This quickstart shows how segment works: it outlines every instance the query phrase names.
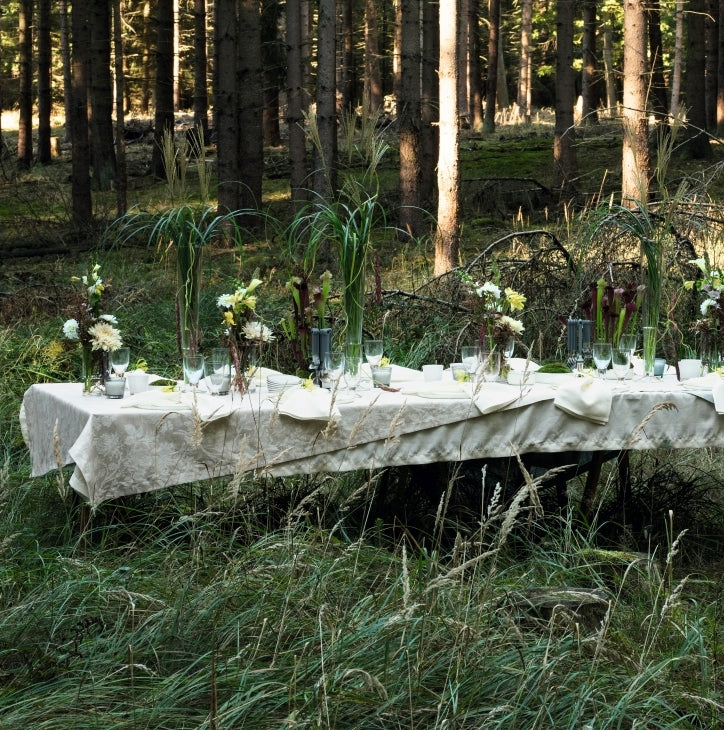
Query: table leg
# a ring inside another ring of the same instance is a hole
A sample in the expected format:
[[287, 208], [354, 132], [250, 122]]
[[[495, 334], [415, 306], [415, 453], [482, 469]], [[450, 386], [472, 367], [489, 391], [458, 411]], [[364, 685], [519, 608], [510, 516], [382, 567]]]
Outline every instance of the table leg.
[[580, 506], [580, 512], [585, 522], [590, 522], [593, 512], [593, 507], [595, 500], [603, 462], [606, 460], [606, 452], [598, 451], [593, 453], [588, 471]]

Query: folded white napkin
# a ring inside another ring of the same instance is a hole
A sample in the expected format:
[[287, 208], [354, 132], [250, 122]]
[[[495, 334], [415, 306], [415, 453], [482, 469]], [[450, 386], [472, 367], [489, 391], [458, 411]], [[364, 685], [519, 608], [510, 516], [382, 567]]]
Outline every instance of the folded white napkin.
[[480, 413], [484, 415], [500, 410], [512, 404], [521, 397], [521, 390], [502, 383], [483, 383], [480, 387], [475, 390], [473, 394], [473, 400]]
[[304, 387], [294, 387], [283, 392], [278, 398], [278, 409], [281, 414], [297, 420], [316, 421], [325, 423], [338, 421], [341, 415], [336, 403], [333, 404], [332, 396], [329, 390], [321, 388], [308, 389]]
[[202, 420], [208, 422], [221, 418], [226, 417], [231, 413], [233, 406], [229, 400], [212, 396], [202, 393], [197, 393], [195, 397], [192, 392], [169, 392], [153, 389], [125, 397], [120, 403], [121, 408], [137, 408], [147, 410], [158, 410], [169, 412], [196, 411]]
[[724, 415], [724, 379], [720, 378], [720, 382], [716, 383], [712, 388], [712, 393], [715, 407], [718, 414]]
[[611, 385], [604, 381], [588, 377], [574, 378], [559, 386], [554, 402], [554, 405], [569, 414], [601, 425], [607, 424], [610, 414], [612, 402], [612, 394]]
[[[413, 381], [422, 381], [423, 375], [421, 371], [393, 364], [391, 364], [391, 384]], [[362, 366], [363, 375], [368, 378], [372, 378], [371, 367], [366, 362]]]
[[524, 358], [511, 357], [506, 361], [511, 370], [518, 371], [523, 371], [527, 370], [531, 372], [537, 371], [540, 367], [540, 365], [534, 361]]
[[470, 399], [470, 389], [465, 387], [465, 384], [447, 380], [426, 382], [424, 381], [403, 384], [399, 391], [406, 395], [414, 395], [427, 398], [442, 399]]

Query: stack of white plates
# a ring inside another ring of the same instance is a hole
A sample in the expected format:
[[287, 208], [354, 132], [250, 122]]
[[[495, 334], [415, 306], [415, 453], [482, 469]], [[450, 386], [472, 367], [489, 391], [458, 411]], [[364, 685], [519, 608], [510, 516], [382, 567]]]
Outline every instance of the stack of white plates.
[[299, 385], [302, 381], [298, 376], [279, 374], [269, 374], [267, 377], [267, 387], [270, 393], [281, 392], [287, 389]]

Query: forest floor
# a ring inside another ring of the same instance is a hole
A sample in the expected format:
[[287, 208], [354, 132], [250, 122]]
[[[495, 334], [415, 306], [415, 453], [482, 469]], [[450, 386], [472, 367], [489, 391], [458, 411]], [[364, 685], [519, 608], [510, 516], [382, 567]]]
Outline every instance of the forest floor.
[[[612, 118], [576, 128], [576, 145], [579, 173], [576, 199], [561, 201], [552, 189], [553, 122], [550, 112], [540, 111], [530, 125], [518, 124], [503, 116], [494, 133], [485, 135], [462, 129], [460, 142], [462, 211], [464, 216], [463, 251], [469, 246], [474, 251], [503, 231], [529, 226], [554, 225], [570, 219], [571, 212], [609, 199], [620, 192], [621, 143], [620, 122]], [[66, 253], [96, 244], [97, 232], [86, 237], [71, 229], [71, 150], [61, 118], [54, 120], [53, 135], [58, 141], [58, 154], [49, 165], [34, 164], [29, 171], [19, 170], [16, 161], [17, 116], [3, 111], [2, 124], [6, 149], [0, 159], [0, 248], [4, 258]], [[151, 119], [137, 116], [127, 119], [128, 207], [162, 206], [170, 200], [165, 182], [155, 179], [150, 172], [153, 147]], [[666, 185], [671, 194], [685, 181], [692, 188], [706, 189], [714, 200], [724, 200], [724, 146], [713, 139], [711, 160], [691, 160], [676, 152], [667, 164]], [[264, 207], [277, 214], [288, 196], [286, 147], [265, 150]], [[391, 219], [395, 217], [398, 161], [395, 146], [396, 126], [393, 119], [379, 130], [392, 147], [379, 168], [381, 198]], [[101, 227], [116, 215], [116, 195], [114, 190], [94, 193], [94, 214]], [[177, 133], [180, 137], [193, 126], [190, 113], [177, 115]], [[656, 175], [656, 144], [652, 135], [652, 164]], [[207, 162], [215, 163], [213, 148], [207, 148]], [[189, 190], [193, 194], [192, 169], [188, 170]], [[352, 157], [349, 172], [361, 167]]]

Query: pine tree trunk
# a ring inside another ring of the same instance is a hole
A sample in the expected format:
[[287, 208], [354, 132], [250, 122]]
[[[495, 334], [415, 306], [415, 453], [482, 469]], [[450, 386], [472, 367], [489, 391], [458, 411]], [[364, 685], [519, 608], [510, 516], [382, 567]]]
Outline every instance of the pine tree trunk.
[[32, 30], [33, 26], [33, 0], [21, 0], [18, 11], [19, 73], [20, 88], [19, 97], [19, 117], [17, 157], [19, 169], [29, 169], [32, 163], [33, 155], [33, 38]]
[[719, 0], [718, 9], [719, 24], [718, 45], [718, 65], [717, 74], [718, 82], [717, 105], [717, 135], [720, 137], [724, 136], [724, 0]]
[[88, 112], [87, 104], [88, 90], [86, 71], [88, 64], [88, 53], [90, 38], [88, 19], [83, 5], [75, 5], [72, 14], [72, 78], [71, 105], [72, 171], [71, 177], [73, 222], [76, 227], [82, 229], [89, 227], [92, 222], [92, 204], [90, 178], [90, 158]]
[[303, 70], [301, 8], [300, 0], [287, 0], [286, 5], [287, 80], [286, 84], [287, 106], [287, 121], [289, 144], [291, 199], [294, 210], [298, 212], [303, 207], [308, 195], [306, 182], [307, 174], [306, 147], [305, 141], [303, 107]]
[[532, 0], [521, 0], [521, 42], [519, 76], [517, 100], [519, 111], [526, 124], [531, 124], [531, 97], [532, 63], [531, 45], [532, 35]]
[[112, 115], [111, 66], [110, 44], [111, 40], [110, 7], [109, 0], [92, 3], [91, 19], [90, 72], [91, 135], [92, 145], [92, 160], [93, 174], [92, 183], [96, 190], [110, 191], [115, 175], [116, 160], [114, 152]]
[[440, 46], [439, 97], [447, 102], [440, 107], [440, 147], [438, 163], [438, 204], [437, 217], [438, 225], [435, 237], [435, 255], [434, 274], [439, 275], [458, 266], [460, 225], [459, 174], [458, 152], [459, 148], [459, 122], [457, 97], [459, 65], [457, 39], [458, 6], [456, 0], [440, 0]]
[[489, 6], [490, 10], [489, 23], [488, 54], [488, 67], [486, 85], [486, 93], [483, 132], [492, 133], [495, 129], [495, 115], [497, 95], [498, 61], [498, 51], [499, 47], [498, 36], [500, 28], [500, 0], [490, 0]]
[[685, 85], [685, 96], [687, 104], [687, 119], [688, 123], [685, 146], [688, 153], [695, 159], [710, 159], [713, 153], [706, 130], [706, 106], [705, 57], [703, 40], [705, 33], [705, 17], [706, 5], [705, 0], [689, 0], [689, 11], [686, 15], [687, 35]]
[[369, 113], [374, 113], [381, 108], [383, 101], [382, 82], [380, 69], [377, 13], [375, 0], [365, 0], [365, 67], [364, 90], [364, 102]]
[[60, 45], [62, 64], [62, 70], [64, 101], [65, 137], [66, 142], [71, 142], [71, 126], [70, 122], [72, 115], [72, 101], [71, 97], [72, 85], [72, 68], [68, 5], [68, 0], [60, 0], [59, 5]]
[[646, 57], [647, 30], [645, 9], [642, 0], [625, 0], [624, 9], [624, 54], [622, 176], [622, 198], [625, 205], [633, 205], [635, 200], [645, 205], [648, 201], [649, 169], [648, 134], [648, 117], [646, 109], [648, 79]]
[[236, 91], [237, 47], [237, 29], [236, 4], [235, 0], [215, 0], [215, 48], [216, 52], [215, 65], [216, 84], [215, 95], [215, 124], [217, 155], [218, 201], [219, 213], [225, 213], [240, 209], [238, 183], [235, 176], [238, 169], [238, 152], [236, 132], [238, 124], [238, 108]]
[[127, 169], [124, 130], [124, 55], [122, 29], [122, 21], [121, 0], [113, 0], [113, 34], [114, 56], [115, 96], [116, 117], [115, 134], [116, 156], [116, 175], [115, 184], [117, 208], [117, 214], [119, 218], [125, 214], [127, 209]]
[[52, 100], [51, 73], [51, 0], [38, 0], [38, 159], [41, 164], [48, 164], [51, 160], [51, 122]]
[[315, 148], [313, 182], [314, 191], [324, 199], [330, 200], [337, 192], [337, 126], [336, 103], [336, 45], [335, 22], [335, 0], [319, 0], [317, 52], [317, 85], [316, 100], [317, 104], [316, 121], [319, 139], [319, 146]]
[[557, 4], [557, 60], [555, 113], [553, 186], [566, 198], [574, 192], [574, 183], [577, 173], [577, 163], [575, 147], [574, 109], [575, 101], [575, 72], [573, 68], [573, 40], [574, 0], [560, 0]]
[[684, 8], [685, 4], [684, 0], [676, 0], [675, 7], [675, 26], [673, 59], [673, 67], [671, 75], [671, 86], [670, 115], [676, 117], [679, 111], [682, 77], [682, 72], [684, 48]]
[[283, 7], [275, 0], [263, 0], [261, 15], [261, 50], [263, 70], [263, 111], [262, 115], [263, 145], [276, 146], [281, 145], [280, 120], [279, 114], [280, 106], [280, 86], [282, 81], [283, 57], [283, 42], [279, 36], [280, 18]]
[[587, 124], [593, 124], [598, 121], [597, 112], [597, 105], [596, 82], [597, 78], [596, 61], [597, 57], [596, 44], [596, 33], [597, 29], [596, 16], [596, 0], [584, 0], [582, 5], [583, 17], [582, 54], [583, 65], [582, 74], [582, 123]]
[[155, 7], [157, 36], [156, 53], [155, 111], [154, 118], [154, 143], [152, 155], [152, 171], [157, 178], [164, 179], [165, 175], [164, 161], [162, 152], [164, 134], [174, 132], [173, 62], [173, 0], [159, 0]]
[[658, 122], [665, 123], [668, 110], [667, 89], [663, 61], [664, 51], [661, 32], [661, 13], [659, 0], [649, 0], [647, 9], [649, 53], [652, 60], [651, 69], [651, 105]]
[[193, 114], [195, 127], [199, 130], [202, 137], [200, 141], [203, 146], [208, 138], [208, 108], [209, 104], [207, 86], [208, 61], [207, 56], [207, 34], [206, 30], [207, 18], [206, 0], [194, 0], [193, 12], [194, 16], [194, 47], [193, 70], [194, 74], [193, 85]]
[[474, 131], [479, 132], [483, 130], [483, 97], [482, 72], [480, 60], [481, 52], [480, 25], [480, 0], [470, 0], [469, 17], [468, 25], [469, 29], [469, 49], [468, 53], [469, 63], [468, 82], [469, 90], [469, 111], [471, 127]]
[[400, 91], [397, 101], [397, 112], [399, 128], [399, 152], [400, 162], [399, 185], [399, 229], [414, 238], [422, 234], [422, 226], [420, 188], [421, 162], [420, 136], [421, 116], [421, 99], [420, 82], [421, 60], [419, 0], [402, 0], [401, 78]]
[[241, 181], [240, 194], [240, 210], [257, 210], [261, 208], [263, 160], [262, 114], [264, 105], [263, 92], [263, 76], [261, 46], [260, 0], [241, 0], [238, 5], [239, 9], [239, 78], [239, 113], [238, 140], [239, 150], [238, 159], [240, 163], [236, 178]]
[[436, 170], [438, 154], [439, 86], [439, 78], [438, 74], [440, 53], [439, 6], [438, 2], [425, 2], [423, 8], [423, 38], [420, 148], [421, 159], [420, 198], [422, 207], [426, 210], [434, 210], [436, 183]]

